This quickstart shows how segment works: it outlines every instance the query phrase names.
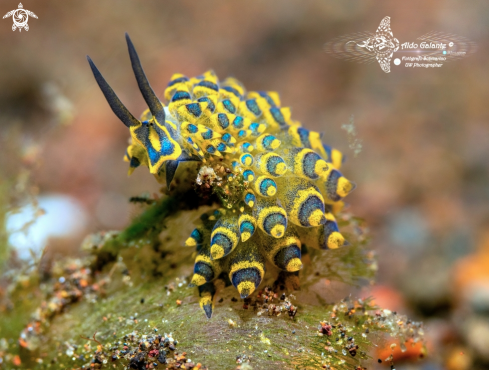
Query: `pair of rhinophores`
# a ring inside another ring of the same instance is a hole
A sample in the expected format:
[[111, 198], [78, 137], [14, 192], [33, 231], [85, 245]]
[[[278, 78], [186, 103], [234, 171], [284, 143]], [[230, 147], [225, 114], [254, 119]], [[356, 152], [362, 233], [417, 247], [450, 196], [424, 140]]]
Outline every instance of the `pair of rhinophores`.
[[276, 92], [246, 92], [242, 84], [232, 77], [221, 82], [212, 71], [190, 79], [181, 74], [173, 74], [164, 94], [167, 105], [162, 104], [148, 82], [133, 44], [126, 33], [128, 48], [133, 70], [140, 90], [149, 108], [137, 119], [126, 109], [88, 56], [88, 61], [97, 82], [114, 113], [130, 130], [131, 140], [124, 158], [130, 165], [129, 173], [141, 165], [146, 166], [158, 179], [165, 178], [169, 188], [181, 162], [199, 161], [199, 170], [195, 174], [197, 191], [201, 186], [217, 194], [223, 207], [201, 215], [200, 224], [185, 242], [185, 246], [196, 248], [196, 256], [191, 286], [198, 286], [201, 306], [209, 319], [212, 314], [214, 297], [219, 283], [232, 283], [242, 298], [246, 298], [258, 287], [265, 275], [267, 264], [273, 265], [286, 275], [295, 276], [301, 268], [301, 246], [322, 249], [335, 249], [346, 244], [334, 216], [343, 206], [342, 200], [355, 186], [339, 172], [343, 159], [341, 152], [323, 144], [319, 133], [306, 130], [298, 122], [291, 119], [290, 109], [281, 107], [279, 96]]

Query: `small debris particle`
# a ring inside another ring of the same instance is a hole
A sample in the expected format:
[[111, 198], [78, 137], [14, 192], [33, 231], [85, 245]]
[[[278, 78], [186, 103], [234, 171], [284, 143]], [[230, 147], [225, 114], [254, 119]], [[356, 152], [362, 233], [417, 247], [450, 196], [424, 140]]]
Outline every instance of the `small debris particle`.
[[332, 334], [332, 325], [327, 322], [320, 322], [320, 326], [318, 328], [320, 336], [321, 335], [331, 336]]
[[265, 344], [270, 345], [271, 343], [269, 338], [265, 337], [264, 332], [261, 332], [260, 337], [260, 341]]

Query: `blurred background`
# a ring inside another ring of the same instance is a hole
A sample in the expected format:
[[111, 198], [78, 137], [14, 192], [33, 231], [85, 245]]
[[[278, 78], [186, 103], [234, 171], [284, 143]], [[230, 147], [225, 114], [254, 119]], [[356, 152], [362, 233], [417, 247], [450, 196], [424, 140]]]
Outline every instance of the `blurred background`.
[[[364, 294], [374, 296], [380, 305], [424, 321], [432, 355], [420, 363], [416, 357], [397, 364], [396, 369], [483, 369], [489, 367], [489, 111], [487, 100], [489, 93], [489, 2], [482, 0], [462, 1], [442, 0], [386, 1], [276, 0], [260, 1], [238, 0], [179, 1], [91, 0], [81, 1], [25, 0], [22, 5], [39, 17], [29, 19], [30, 31], [12, 32], [12, 18], [0, 21], [0, 134], [3, 154], [0, 158], [0, 185], [10, 190], [8, 202], [18, 210], [4, 220], [10, 233], [10, 243], [18, 248], [19, 255], [29, 259], [30, 251], [47, 246], [52, 255], [75, 253], [83, 236], [90, 232], [124, 228], [134, 213], [127, 199], [132, 196], [158, 192], [159, 186], [144, 168], [128, 178], [123, 156], [129, 135], [122, 123], [113, 115], [94, 80], [84, 56], [89, 54], [127, 107], [137, 116], [145, 107], [131, 70], [123, 33], [128, 32], [136, 46], [150, 83], [161, 97], [171, 75], [177, 71], [192, 77], [212, 68], [222, 78], [232, 75], [242, 81], [248, 90], [278, 90], [284, 106], [291, 106], [294, 118], [308, 128], [325, 133], [324, 141], [343, 151], [349, 159], [341, 172], [358, 185], [354, 193], [348, 197], [349, 211], [368, 221], [379, 260], [378, 285]], [[324, 52], [324, 44], [338, 36], [359, 31], [375, 32], [383, 17], [390, 16], [392, 31], [399, 42], [412, 41], [431, 30], [458, 34], [478, 44], [478, 52], [435, 69], [411, 69], [392, 65], [390, 75], [383, 72], [377, 63], [365, 65], [340, 60]], [[19, 232], [28, 217], [39, 216], [27, 235]], [[353, 114], [356, 131], [354, 139], [343, 128]], [[18, 6], [17, 2], [4, 0], [0, 10], [4, 14]], [[349, 144], [361, 141], [362, 150], [356, 157]]]

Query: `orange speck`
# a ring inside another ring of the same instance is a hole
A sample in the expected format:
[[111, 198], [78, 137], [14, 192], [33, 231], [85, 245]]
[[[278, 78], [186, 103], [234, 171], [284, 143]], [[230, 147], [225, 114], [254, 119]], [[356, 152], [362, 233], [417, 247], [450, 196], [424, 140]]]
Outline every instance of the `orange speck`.
[[17, 355], [13, 357], [12, 362], [15, 366], [20, 366], [21, 364], [21, 360], [19, 356], [20, 355]]
[[385, 343], [387, 344], [382, 348], [377, 351], [378, 357], [383, 359], [389, 357], [391, 354], [396, 361], [403, 360], [418, 360], [419, 355], [423, 353], [423, 343], [421, 342], [414, 343], [411, 339], [405, 343], [406, 351], [403, 353], [399, 345], [396, 345], [393, 349], [391, 346], [395, 342], [399, 343], [397, 341]]
[[103, 321], [107, 321], [108, 320], [107, 317], [104, 316], [103, 319]]
[[176, 300], [176, 303], [179, 307], [182, 303], [182, 301], [180, 300]]
[[27, 343], [24, 339], [20, 338], [19, 341], [19, 345], [24, 348], [27, 348], [28, 344]]

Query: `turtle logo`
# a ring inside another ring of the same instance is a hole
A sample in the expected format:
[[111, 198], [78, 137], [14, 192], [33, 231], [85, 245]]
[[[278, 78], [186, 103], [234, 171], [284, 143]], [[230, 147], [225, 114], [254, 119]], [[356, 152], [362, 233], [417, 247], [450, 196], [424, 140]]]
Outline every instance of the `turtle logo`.
[[[390, 71], [390, 63], [393, 53], [399, 49], [399, 41], [394, 37], [390, 27], [390, 17], [383, 18], [374, 36], [369, 38], [362, 43], [356, 45], [362, 48], [366, 48], [370, 52], [374, 53], [376, 58], [384, 72], [389, 73]], [[354, 40], [349, 42], [355, 42]]]
[[22, 29], [23, 27], [27, 32], [29, 29], [29, 27], [27, 23], [28, 21], [29, 16], [31, 16], [37, 19], [39, 17], [32, 12], [23, 8], [23, 4], [19, 3], [18, 8], [11, 11], [4, 15], [3, 18], [4, 19], [8, 17], [12, 16], [13, 20], [12, 30], [14, 31], [18, 28], [20, 33]]

